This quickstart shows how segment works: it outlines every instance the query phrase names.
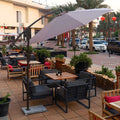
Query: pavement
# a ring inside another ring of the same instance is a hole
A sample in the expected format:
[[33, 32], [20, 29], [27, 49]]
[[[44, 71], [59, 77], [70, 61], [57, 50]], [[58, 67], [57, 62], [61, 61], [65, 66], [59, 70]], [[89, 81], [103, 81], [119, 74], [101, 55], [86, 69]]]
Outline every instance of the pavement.
[[[9, 108], [9, 114], [3, 118], [0, 118], [0, 120], [41, 120], [89, 120], [88, 111], [89, 109], [86, 108], [76, 102], [69, 102], [68, 107], [68, 112], [67, 114], [63, 112], [60, 108], [58, 108], [55, 104], [50, 106], [45, 106], [47, 109], [47, 111], [42, 113], [38, 113], [29, 115], [25, 115], [22, 111], [22, 107], [24, 107], [27, 105], [26, 101], [23, 101], [22, 96], [23, 98], [22, 89], [22, 78], [16, 78], [9, 80], [7, 77], [7, 70], [1, 70], [0, 68], [0, 97], [4, 96], [9, 92], [11, 100]], [[103, 65], [112, 69], [117, 65], [120, 65], [120, 56], [116, 55], [111, 55], [111, 57], [110, 57], [105, 53], [100, 53], [96, 55], [89, 55], [92, 59], [93, 63], [92, 67], [88, 69], [94, 70], [93, 71], [101, 68], [102, 64]], [[102, 89], [97, 87], [97, 96], [91, 98], [91, 106], [90, 110], [94, 111], [95, 112], [100, 115], [102, 115], [101, 98], [101, 92], [105, 90]], [[29, 105], [31, 106], [38, 105], [42, 105], [50, 102], [50, 98], [48, 96], [48, 98], [36, 100], [30, 100]], [[49, 42], [44, 46], [54, 47], [56, 49], [68, 50], [70, 48], [60, 48], [57, 46], [55, 46], [56, 42], [52, 41], [52, 42], [47, 41]], [[70, 59], [74, 54], [74, 52], [72, 51], [68, 51], [67, 53], [67, 57]], [[76, 55], [79, 55], [80, 53], [86, 51], [81, 49], [80, 51], [76, 51]], [[85, 99], [84, 101], [83, 99], [82, 101], [86, 103]], [[35, 84], [38, 84], [36, 81]], [[64, 105], [63, 103], [60, 104]]]

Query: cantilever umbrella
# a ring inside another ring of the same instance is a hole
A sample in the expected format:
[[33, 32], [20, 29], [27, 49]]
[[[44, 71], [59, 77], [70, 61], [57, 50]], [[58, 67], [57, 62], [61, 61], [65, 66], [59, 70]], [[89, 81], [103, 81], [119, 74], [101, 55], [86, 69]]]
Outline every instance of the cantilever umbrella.
[[50, 22], [41, 30], [34, 36], [30, 39], [30, 44], [39, 42], [44, 41], [48, 39], [61, 34], [74, 29], [78, 27], [80, 27], [86, 25], [90, 22], [102, 15], [111, 11], [111, 9], [105, 8], [101, 8], [97, 9], [93, 9], [81, 10], [71, 11], [64, 14], [55, 18]]

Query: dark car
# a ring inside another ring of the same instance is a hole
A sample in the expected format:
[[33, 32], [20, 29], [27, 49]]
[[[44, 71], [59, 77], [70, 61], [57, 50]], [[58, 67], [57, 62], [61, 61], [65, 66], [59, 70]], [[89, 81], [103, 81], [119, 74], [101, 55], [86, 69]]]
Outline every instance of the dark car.
[[109, 42], [107, 48], [108, 52], [112, 54], [113, 52], [118, 53], [120, 53], [120, 41], [111, 41], [113, 42]]

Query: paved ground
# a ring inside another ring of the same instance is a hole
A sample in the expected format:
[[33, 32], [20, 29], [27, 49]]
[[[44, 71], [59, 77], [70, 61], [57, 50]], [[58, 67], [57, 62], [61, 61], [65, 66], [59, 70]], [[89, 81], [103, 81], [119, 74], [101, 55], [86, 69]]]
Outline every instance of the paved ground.
[[[34, 114], [25, 116], [21, 109], [24, 106], [26, 106], [26, 101], [23, 101], [22, 98], [22, 78], [19, 78], [8, 80], [7, 75], [7, 70], [1, 70], [0, 68], [0, 96], [5, 96], [7, 92], [9, 92], [11, 96], [10, 95], [11, 101], [9, 109], [9, 113], [8, 116], [7, 116], [9, 120], [88, 120], [88, 109], [79, 104], [75, 102], [70, 102], [68, 105], [68, 110], [69, 112], [67, 114], [65, 113], [55, 105], [50, 106], [46, 106], [47, 110], [47, 112]], [[99, 53], [101, 54], [93, 55], [89, 55], [92, 59], [93, 61], [92, 70], [98, 69], [102, 66], [100, 65], [104, 65], [110, 68], [114, 68], [115, 66], [120, 64], [120, 56], [114, 55], [113, 54], [110, 58], [107, 54], [103, 53]], [[97, 96], [92, 98], [91, 99], [91, 106], [90, 110], [91, 110], [101, 115], [101, 91], [103, 91], [102, 89], [98, 88], [97, 89]], [[50, 98], [46, 99], [42, 99], [38, 100], [30, 101], [30, 106], [42, 104], [46, 104], [46, 103], [50, 102]], [[52, 47], [57, 43], [53, 42], [51, 43], [47, 43], [46, 46]], [[70, 58], [74, 55], [74, 53], [69, 51], [68, 53], [67, 53]], [[75, 53], [78, 54], [84, 51], [85, 50], [81, 50], [78, 52]], [[58, 48], [58, 46], [56, 46], [53, 48], [60, 49], [62, 48]], [[82, 101], [86, 102], [85, 100]], [[66, 49], [65, 47], [64, 49]], [[36, 82], [35, 84], [37, 84]], [[1, 117], [0, 119], [1, 120]]]
[[[84, 107], [76, 102], [70, 102], [68, 105], [68, 110], [69, 112], [67, 114], [65, 113], [59, 108], [55, 105], [50, 106], [46, 106], [47, 110], [47, 112], [42, 113], [38, 113], [30, 115], [25, 116], [21, 109], [24, 105], [25, 108], [26, 104], [26, 101], [23, 101], [22, 98], [22, 80], [21, 78], [17, 78], [9, 80], [8, 81], [7, 74], [7, 70], [0, 70], [0, 96], [4, 96], [9, 92], [11, 96], [10, 95], [11, 100], [9, 109], [8, 120], [88, 120], [88, 109]], [[96, 112], [97, 113], [101, 115], [101, 93], [102, 89], [98, 88], [97, 89], [97, 96], [92, 98], [91, 99], [91, 110]], [[30, 106], [44, 104], [49, 103], [51, 99], [49, 97], [46, 99], [34, 100], [30, 101]], [[84, 100], [82, 101], [86, 103], [86, 101]], [[0, 120], [2, 120], [2, 118], [0, 118]]]

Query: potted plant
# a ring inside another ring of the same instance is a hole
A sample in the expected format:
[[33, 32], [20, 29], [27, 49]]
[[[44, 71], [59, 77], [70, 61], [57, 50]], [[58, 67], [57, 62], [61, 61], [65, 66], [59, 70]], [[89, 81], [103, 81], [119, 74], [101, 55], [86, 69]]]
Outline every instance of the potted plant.
[[64, 55], [62, 54], [58, 55], [56, 55], [55, 58], [56, 61], [60, 61], [64, 63], [65, 61]]
[[40, 63], [41, 61], [42, 65], [44, 63], [46, 58], [49, 57], [50, 57], [50, 52], [46, 49], [42, 49], [37, 51], [37, 56], [39, 60]]
[[8, 114], [9, 104], [11, 100], [12, 99], [8, 98], [10, 96], [9, 92], [5, 97], [0, 98], [0, 117], [6, 116]]
[[117, 85], [116, 87], [116, 82], [117, 82], [115, 78], [115, 75], [111, 72], [113, 71], [108, 69], [110, 68], [104, 67], [104, 65], [102, 65], [102, 69], [100, 71], [96, 71], [91, 74], [94, 74], [96, 77], [96, 86], [100, 87], [101, 88], [107, 90], [116, 89]]
[[3, 45], [2, 48], [2, 54], [5, 56], [7, 52], [6, 50], [6, 46]]
[[71, 65], [75, 67], [75, 73], [78, 74], [81, 72], [79, 71], [85, 71], [92, 65], [92, 61], [91, 58], [89, 58], [86, 54], [82, 53], [78, 56], [73, 56], [70, 62], [70, 66]]
[[120, 66], [117, 66], [115, 67], [116, 75], [119, 75], [120, 77]]

